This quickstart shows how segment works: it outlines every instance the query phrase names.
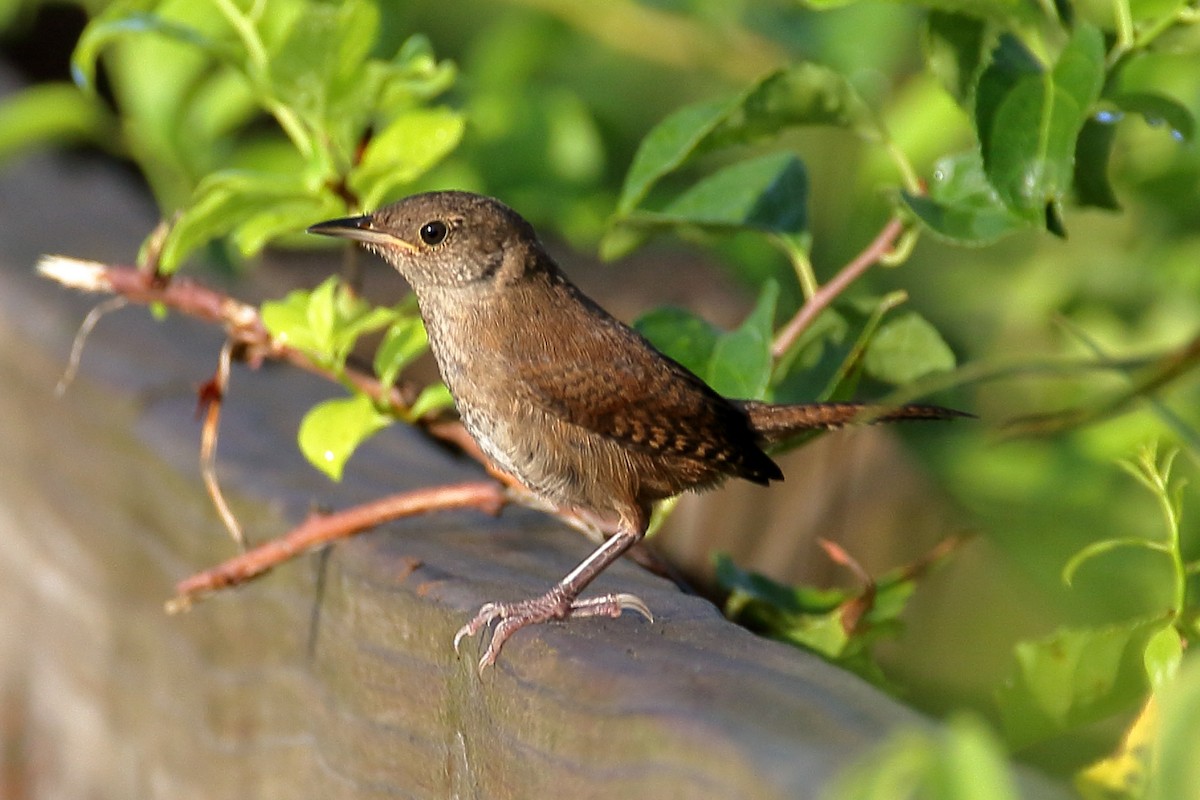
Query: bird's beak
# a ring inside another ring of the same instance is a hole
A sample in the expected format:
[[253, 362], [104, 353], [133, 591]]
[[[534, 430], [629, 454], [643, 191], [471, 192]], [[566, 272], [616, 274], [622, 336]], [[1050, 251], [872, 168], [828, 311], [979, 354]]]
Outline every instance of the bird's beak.
[[416, 249], [412, 244], [375, 226], [371, 215], [358, 216], [336, 219], [318, 223], [307, 228], [308, 233], [343, 238], [388, 247], [398, 247], [409, 250]]

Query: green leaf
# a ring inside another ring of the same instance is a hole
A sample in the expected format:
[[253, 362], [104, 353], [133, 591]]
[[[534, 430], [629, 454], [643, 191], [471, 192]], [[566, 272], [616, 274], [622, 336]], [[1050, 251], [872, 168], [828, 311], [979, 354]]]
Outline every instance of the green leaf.
[[[344, 0], [338, 3], [298, 3], [280, 23], [263, 17], [261, 25], [275, 24], [279, 27], [267, 61], [268, 73], [265, 80], [253, 80], [262, 106], [287, 125], [290, 138], [325, 171], [338, 177], [353, 161], [362, 132], [369, 124], [383, 74], [378, 63], [366, 61], [378, 35], [380, 13], [376, 4], [365, 0]], [[325, 145], [314, 150], [305, 142], [314, 139]], [[257, 70], [247, 69], [250, 77], [257, 78]]]
[[782, 234], [800, 234], [806, 230], [807, 177], [802, 163], [789, 153], [777, 153], [733, 164], [702, 180], [671, 202], [660, 212], [635, 212], [630, 222], [663, 225], [693, 225], [707, 228], [728, 229], [753, 229]]
[[436, 382], [423, 388], [409, 410], [409, 419], [416, 420], [427, 415], [439, 412], [446, 409], [454, 408], [455, 404], [453, 398], [445, 384], [441, 382]]
[[838, 659], [845, 650], [849, 637], [840, 617], [840, 606], [850, 595], [842, 590], [822, 590], [804, 586], [790, 587], [759, 574], [741, 569], [726, 554], [717, 554], [715, 558], [716, 577], [719, 585], [730, 591], [725, 608], [726, 616], [768, 636], [817, 652], [831, 659]]
[[361, 162], [349, 175], [349, 184], [366, 208], [375, 208], [399, 186], [411, 182], [426, 172], [456, 148], [462, 137], [465, 125], [463, 115], [447, 108], [415, 109], [402, 114], [371, 140], [364, 151]]
[[864, 586], [855, 590], [819, 589], [802, 585], [786, 586], [759, 574], [740, 569], [726, 555], [718, 554], [715, 559], [717, 584], [730, 592], [725, 608], [725, 615], [763, 634], [816, 652], [871, 681], [886, 685], [886, 680], [871, 656], [871, 644], [900, 627], [898, 619], [917, 584], [912, 568], [902, 568], [891, 573], [872, 586]]
[[800, 63], [770, 74], [753, 87], [711, 133], [712, 146], [726, 146], [750, 143], [777, 136], [787, 128], [810, 125], [829, 125], [849, 129], [869, 138], [880, 136], [878, 121], [863, 99], [842, 73], [828, 67], [811, 63]]
[[1115, 125], [1098, 122], [1090, 118], [1084, 125], [1077, 141], [1073, 180], [1076, 200], [1080, 205], [1119, 211], [1120, 207], [1109, 179], [1108, 169], [1116, 133]]
[[1183, 657], [1183, 641], [1177, 629], [1172, 624], [1167, 624], [1151, 636], [1146, 645], [1143, 657], [1144, 665], [1151, 688], [1156, 693], [1160, 693], [1177, 674]]
[[286, 235], [299, 233], [316, 220], [327, 219], [344, 213], [344, 205], [340, 199], [329, 193], [321, 192], [307, 197], [279, 199], [256, 213], [251, 213], [239, 220], [229, 234], [230, 241], [242, 258], [251, 258], [257, 255], [269, 244]]
[[651, 311], [639, 318], [634, 324], [634, 328], [645, 337], [659, 350], [698, 375], [705, 373], [721, 331], [710, 323], [686, 310], [675, 307], [663, 307]]
[[933, 9], [969, 18], [977, 18], [1003, 23], [1008, 27], [1015, 27], [1014, 23], [1043, 22], [1045, 18], [1042, 5], [1022, 0], [897, 0], [902, 4], [917, 8], [922, 12]]
[[750, 143], [777, 136], [790, 128], [805, 125], [833, 125], [850, 128], [865, 136], [879, 136], [878, 124], [869, 108], [843, 75], [829, 68], [805, 63], [773, 72], [731, 100], [708, 101], [680, 109], [668, 116], [644, 138], [629, 170], [618, 202], [617, 217], [628, 216], [641, 202], [654, 184], [692, 159], [718, 148]]
[[1200, 741], [1200, 659], [1191, 658], [1181, 669], [1177, 678], [1162, 693], [1160, 698], [1161, 718], [1156, 735], [1150, 760], [1152, 771], [1145, 796], [1151, 800], [1171, 800], [1200, 797]]
[[414, 34], [403, 43], [394, 58], [386, 64], [383, 82], [380, 88], [379, 108], [384, 111], [410, 106], [413, 99], [428, 100], [448, 90], [456, 79], [457, 69], [452, 61], [437, 61], [430, 40], [422, 34]]
[[250, 226], [239, 242], [247, 251], [255, 252], [267, 242], [262, 236], [277, 234], [284, 223], [294, 223], [298, 231], [331, 207], [327, 198], [315, 196], [302, 175], [282, 175], [234, 170], [214, 172], [198, 186], [192, 200], [172, 226], [163, 244], [160, 259], [160, 270], [167, 275], [175, 272], [195, 249], [214, 239], [227, 235], [244, 225]]
[[374, 307], [352, 295], [351, 291], [346, 286], [340, 287], [339, 299], [353, 301], [352, 309], [342, 309], [335, 333], [335, 342], [337, 365], [342, 366], [360, 337], [369, 333], [380, 330], [392, 324], [396, 319], [395, 311], [387, 307]]
[[87, 91], [95, 91], [95, 70], [101, 51], [119, 39], [134, 34], [151, 33], [191, 45], [219, 59], [229, 61], [233, 59], [233, 53], [227, 46], [210, 38], [195, 28], [172, 21], [148, 10], [158, 4], [157, 0], [127, 0], [112, 4], [89, 22], [82, 32], [71, 56], [71, 72], [76, 85]]
[[404, 368], [423, 353], [428, 348], [428, 340], [424, 326], [420, 318], [415, 315], [401, 317], [392, 322], [376, 352], [374, 360], [374, 370], [382, 386], [392, 386]]
[[853, 397], [863, 370], [863, 363], [865, 356], [879, 329], [887, 313], [907, 300], [907, 293], [899, 289], [883, 297], [876, 303], [856, 340], [847, 355], [818, 398], [823, 401], [844, 401]]
[[976, 92], [976, 120], [985, 170], [1001, 199], [1016, 215], [1054, 230], [1057, 213], [1047, 214], [1060, 204], [1073, 176], [1076, 141], [1103, 87], [1105, 46], [1100, 31], [1090, 26], [1078, 25], [1051, 72], [1044, 70], [1013, 35], [1002, 36], [991, 63], [981, 76]]
[[776, 638], [813, 651], [831, 660], [839, 660], [847, 651], [851, 638], [844, 624], [840, 608], [821, 614], [806, 614], [793, 617], [790, 625], [776, 634]]
[[330, 276], [310, 293], [305, 311], [305, 318], [313, 339], [317, 344], [317, 351], [313, 354], [327, 362], [335, 359], [335, 343], [334, 336], [337, 317], [336, 298], [340, 281], [334, 276]]
[[769, 386], [773, 363], [771, 353], [771, 346], [775, 312], [779, 291], [778, 283], [770, 279], [764, 286], [754, 309], [737, 329], [721, 336], [716, 342], [704, 376], [711, 387], [723, 395], [740, 399], [761, 399]]
[[980, 246], [992, 243], [1004, 236], [1029, 225], [1010, 213], [1005, 206], [993, 207], [986, 205], [972, 206], [968, 204], [953, 205], [939, 202], [927, 196], [920, 196], [902, 192], [902, 198], [907, 206], [927, 228], [939, 238], [956, 244]]
[[902, 800], [913, 798], [924, 800], [1019, 800], [1012, 769], [1002, 745], [985, 725], [972, 717], [956, 716], [938, 730], [901, 728], [890, 734], [881, 745], [840, 774], [832, 783], [826, 800]]
[[906, 312], [882, 324], [867, 348], [864, 357], [864, 367], [867, 373], [879, 380], [896, 385], [904, 385], [930, 374], [954, 369], [956, 362], [953, 352], [931, 324], [915, 312]]
[[678, 168], [695, 153], [704, 140], [738, 102], [725, 99], [700, 103], [678, 109], [660, 122], [641, 142], [628, 171], [617, 207], [618, 216], [628, 215], [642, 201], [652, 185], [664, 176]]
[[996, 696], [1006, 737], [1012, 746], [1019, 748], [1106, 717], [1130, 707], [1141, 699], [1146, 687], [1143, 655], [1151, 635], [1161, 629], [1164, 620], [1156, 618], [1130, 621], [1100, 628], [1062, 628], [1044, 639], [1020, 642], [1015, 648], [1013, 669]]
[[[834, 308], [828, 308], [823, 311], [792, 345], [777, 360], [774, 368], [772, 380], [773, 385], [779, 385], [790, 378], [801, 379], [807, 377], [806, 373], [819, 365], [826, 353], [842, 345], [850, 333], [851, 326], [846, 316], [840, 311]], [[795, 397], [811, 397], [817, 391], [814, 387], [810, 393], [794, 393]]]
[[79, 88], [68, 83], [42, 83], [8, 95], [0, 102], [0, 162], [27, 148], [54, 143], [88, 143], [115, 149], [118, 133], [115, 121], [95, 98], [82, 93]]
[[989, 162], [989, 155], [993, 149], [993, 136], [999, 126], [995, 123], [1004, 103], [1023, 82], [1034, 80], [1040, 82], [1044, 72], [1043, 66], [1014, 34], [1005, 33], [1000, 38], [992, 54], [987, 68], [981, 73], [976, 89], [975, 122], [985, 164]]
[[301, 12], [291, 17], [269, 59], [270, 85], [276, 97], [302, 110], [320, 112], [333, 96], [360, 74], [364, 63], [377, 37], [379, 28], [379, 10], [375, 4], [361, 0], [341, 0], [337, 3], [305, 3], [300, 8]]
[[849, 593], [842, 589], [821, 589], [805, 586], [789, 586], [775, 581], [761, 574], [742, 569], [725, 553], [717, 553], [714, 557], [715, 575], [718, 585], [732, 593], [727, 606], [727, 616], [736, 616], [740, 609], [752, 603], [787, 614], [825, 614], [835, 609], [849, 597]]
[[1119, 93], [1107, 98], [1123, 112], [1140, 114], [1148, 124], [1155, 126], [1166, 126], [1173, 138], [1181, 142], [1193, 141], [1195, 124], [1194, 117], [1189, 109], [1174, 99], [1161, 94], [1149, 92]]
[[385, 328], [397, 320], [399, 312], [394, 308], [373, 306], [360, 298], [346, 285], [336, 282], [336, 289], [334, 297], [332, 327], [330, 333], [330, 339], [333, 356], [333, 366], [340, 371], [346, 359], [362, 335]]
[[975, 246], [989, 244], [1014, 231], [1028, 227], [1028, 223], [1009, 210], [987, 179], [978, 151], [972, 151], [945, 157], [936, 163], [927, 196], [901, 192], [901, 199], [925, 226], [939, 238], [958, 244]]
[[273, 338], [280, 343], [310, 354], [320, 353], [322, 349], [309, 324], [308, 311], [311, 293], [303, 290], [293, 290], [282, 300], [264, 301], [261, 306], [260, 313], [264, 325]]
[[346, 462], [361, 443], [392, 422], [391, 417], [380, 413], [366, 395], [356, 395], [349, 398], [328, 400], [315, 406], [304, 416], [299, 429], [298, 440], [301, 451], [311, 464], [334, 481], [340, 481]]
[[947, 730], [939, 738], [938, 756], [932, 759], [922, 797], [950, 800], [1016, 800], [1020, 797], [1002, 744], [988, 727], [973, 717], [959, 716], [951, 719]]
[[[375, 307], [359, 298], [334, 276], [330, 276], [311, 292], [293, 291], [282, 301], [269, 301], [264, 303], [261, 311], [264, 324], [272, 335], [280, 342], [307, 353], [324, 366], [340, 371], [360, 336], [393, 324], [403, 316], [397, 308]], [[384, 357], [395, 355], [394, 350]]]

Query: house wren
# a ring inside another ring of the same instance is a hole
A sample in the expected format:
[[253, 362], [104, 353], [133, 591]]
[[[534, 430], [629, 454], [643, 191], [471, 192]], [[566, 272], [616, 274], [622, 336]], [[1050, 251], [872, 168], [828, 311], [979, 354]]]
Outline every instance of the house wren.
[[644, 536], [654, 502], [690, 490], [708, 488], [733, 475], [764, 485], [784, 475], [762, 448], [807, 430], [842, 426], [867, 413], [873, 420], [944, 419], [961, 414], [926, 404], [870, 409], [855, 403], [780, 405], [723, 398], [689, 370], [657, 351], [645, 338], [604, 311], [565, 277], [525, 219], [497, 200], [464, 192], [436, 192], [413, 196], [368, 215], [322, 222], [308, 231], [360, 241], [398, 270], [415, 292], [434, 356], [466, 427], [492, 462], [551, 503], [615, 523], [616, 533], [544, 595], [520, 602], [488, 603], [455, 636], [454, 645], [495, 621], [492, 637], [480, 660], [480, 669], [493, 663], [507, 638], [526, 625], [570, 617], [617, 616], [627, 608], [651, 617], [643, 601], [627, 593], [580, 599], [589, 583]]

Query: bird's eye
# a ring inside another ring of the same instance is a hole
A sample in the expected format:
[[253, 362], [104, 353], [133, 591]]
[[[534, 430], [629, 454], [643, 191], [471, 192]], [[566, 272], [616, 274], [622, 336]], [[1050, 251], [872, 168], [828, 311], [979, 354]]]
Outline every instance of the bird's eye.
[[434, 220], [423, 224], [419, 231], [419, 235], [422, 241], [427, 245], [434, 246], [440, 243], [446, 238], [448, 231], [447, 224], [439, 220]]

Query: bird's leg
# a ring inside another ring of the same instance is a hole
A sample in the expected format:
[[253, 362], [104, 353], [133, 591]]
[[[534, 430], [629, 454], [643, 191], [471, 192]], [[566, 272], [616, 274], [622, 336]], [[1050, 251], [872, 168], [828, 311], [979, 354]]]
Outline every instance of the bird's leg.
[[486, 603], [471, 621], [458, 630], [454, 638], [455, 651], [463, 637], [472, 636], [493, 621], [498, 620], [487, 647], [479, 661], [480, 671], [494, 663], [505, 641], [518, 630], [528, 625], [571, 617], [609, 616], [617, 617], [626, 609], [636, 611], [652, 621], [651, 612], [641, 599], [629, 593], [619, 593], [578, 600], [579, 594], [602, 572], [642, 538], [645, 528], [644, 524], [634, 527], [625, 525], [545, 594], [531, 599], [508, 603]]

